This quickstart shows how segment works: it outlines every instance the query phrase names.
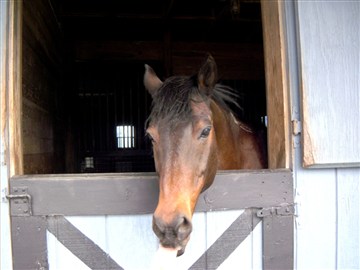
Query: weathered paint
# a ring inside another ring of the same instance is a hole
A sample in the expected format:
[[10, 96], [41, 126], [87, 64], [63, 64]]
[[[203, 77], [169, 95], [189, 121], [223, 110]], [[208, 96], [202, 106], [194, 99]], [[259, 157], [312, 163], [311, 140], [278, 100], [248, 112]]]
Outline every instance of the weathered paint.
[[[21, 228], [26, 228], [29, 220], [28, 232], [38, 222], [41, 229], [43, 221], [47, 224], [48, 232], [56, 237], [56, 241], [45, 242], [43, 229], [30, 235], [24, 234], [14, 226], [13, 240], [16, 244], [14, 260], [16, 266], [50, 263], [50, 265], [60, 262], [57, 251], [63, 251], [64, 246], [91, 268], [99, 268], [99, 263], [107, 269], [147, 269], [157, 249], [157, 241], [151, 229], [151, 215], [137, 216], [143, 213], [152, 213], [156, 204], [157, 184], [155, 174], [79, 175], [49, 175], [17, 176], [12, 178], [10, 191], [25, 190], [31, 197], [32, 217], [27, 208], [13, 202], [11, 214]], [[285, 170], [262, 170], [264, 171], [222, 172], [217, 175], [214, 184], [203, 194], [194, 219], [194, 232], [185, 255], [177, 260], [179, 269], [211, 269], [233, 265], [253, 266], [260, 269], [263, 263], [270, 270], [274, 264], [287, 268], [291, 267], [293, 259], [292, 240], [284, 237], [292, 234], [292, 216], [267, 217], [266, 226], [256, 225], [260, 223], [259, 209], [293, 203], [291, 171]], [[284, 249], [275, 250], [271, 244], [261, 244], [262, 234], [273, 233], [266, 229], [279, 222], [287, 225], [281, 228], [281, 233], [273, 234], [269, 239], [277, 243], [281, 242]], [[20, 256], [32, 245], [37, 245], [33, 249], [41, 252], [31, 252], [24, 256]], [[80, 217], [62, 217], [65, 215], [83, 215]], [[34, 241], [34, 237], [38, 234], [42, 236], [38, 241]], [[138, 260], [132, 254], [139, 254], [142, 260]], [[285, 261], [278, 260], [284, 256], [289, 259]], [[249, 208], [243, 212], [238, 210], [243, 207]], [[49, 248], [49, 257], [43, 251]], [[258, 227], [256, 235], [251, 231]], [[84, 215], [96, 215], [91, 217], [84, 217]], [[227, 211], [215, 213], [216, 210]], [[282, 222], [291, 219], [290, 223]]]
[[359, 77], [360, 71], [360, 22], [359, 18], [360, 12], [360, 1], [297, 1], [297, 11], [299, 42], [299, 58], [300, 68], [303, 133], [303, 163], [305, 167], [360, 167], [360, 162], [360, 81]]
[[[360, 239], [359, 235], [360, 219], [360, 205], [359, 201], [360, 191], [360, 168], [351, 168], [347, 169], [337, 168], [315, 169], [304, 169], [302, 165], [303, 161], [302, 142], [299, 133], [293, 136], [294, 191], [297, 208], [294, 239], [295, 257], [294, 269], [360, 269]], [[288, 69], [291, 110], [291, 119], [305, 121], [301, 118], [300, 101], [300, 88], [301, 84], [299, 66], [299, 38], [297, 28], [297, 14], [296, 3], [308, 5], [326, 4], [328, 8], [333, 4], [332, 12], [336, 14], [335, 23], [337, 17], [343, 15], [333, 8], [341, 2], [306, 2], [285, 1], [284, 6], [286, 30], [287, 63]], [[354, 119], [352, 114], [341, 119], [349, 124], [354, 120], [358, 122], [360, 118]], [[309, 19], [312, 23], [317, 24], [321, 16]], [[316, 51], [316, 45], [309, 40], [307, 45]], [[354, 2], [342, 2], [343, 8], [347, 5], [358, 4]], [[344, 132], [336, 129], [330, 131], [330, 137], [335, 132]], [[334, 46], [331, 52], [341, 54]], [[345, 150], [339, 148], [339, 154], [346, 154]], [[340, 108], [348, 106], [348, 104], [339, 104]], [[337, 35], [332, 35], [335, 40]], [[316, 79], [315, 75], [307, 74], [312, 76]], [[331, 75], [336, 77], [336, 73]]]
[[[124, 216], [72, 217], [66, 217], [70, 222], [90, 239], [120, 265], [125, 269], [149, 269], [158, 246], [156, 238], [147, 227], [151, 226], [151, 215], [142, 215], [140, 216]], [[204, 264], [198, 262], [202, 261], [201, 256], [206, 249], [212, 245], [224, 232], [229, 226], [234, 225], [243, 211], [226, 211], [224, 212], [200, 213], [195, 213], [194, 220], [194, 231], [190, 242], [184, 255], [176, 259], [176, 264], [173, 269], [204, 269]], [[243, 269], [262, 269], [262, 252], [261, 254], [262, 239], [261, 226], [257, 226], [254, 231], [247, 236], [246, 230], [239, 231], [241, 236], [243, 231], [247, 237], [231, 254], [228, 259], [220, 265], [221, 259], [221, 253], [217, 256], [211, 253], [212, 262], [207, 269], [232, 269], [239, 266]], [[76, 239], [72, 241], [75, 248], [78, 251], [74, 253], [71, 252], [54, 237], [49, 232], [48, 236], [49, 258], [49, 269], [70, 269], [74, 265], [80, 269], [91, 269], [75, 257], [77, 253], [87, 251], [78, 246], [76, 248]], [[224, 250], [229, 249], [224, 241]], [[227, 232], [229, 237], [233, 232]], [[93, 260], [89, 256], [88, 260]], [[68, 258], [66, 261], [62, 258]], [[242, 227], [234, 226], [238, 228]]]
[[7, 101], [6, 96], [6, 80], [7, 72], [6, 68], [7, 66], [6, 33], [7, 35], [6, 26], [6, 22], [8, 15], [9, 1], [0, 1], [0, 110], [1, 108], [0, 115], [0, 190], [1, 194], [0, 203], [0, 229], [1, 233], [0, 240], [0, 269], [12, 270], [11, 234], [9, 208], [9, 204], [6, 198], [6, 194], [8, 187], [8, 169], [6, 151], [6, 138], [5, 140], [7, 121], [6, 115], [7, 115], [6, 105]]

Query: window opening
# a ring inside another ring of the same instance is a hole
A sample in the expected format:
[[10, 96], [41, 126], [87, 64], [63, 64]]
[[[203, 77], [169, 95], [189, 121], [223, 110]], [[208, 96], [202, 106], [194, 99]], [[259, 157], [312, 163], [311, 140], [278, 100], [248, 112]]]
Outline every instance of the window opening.
[[135, 148], [135, 131], [134, 126], [130, 125], [120, 125], [116, 127], [117, 147], [117, 148], [121, 149], [126, 148]]

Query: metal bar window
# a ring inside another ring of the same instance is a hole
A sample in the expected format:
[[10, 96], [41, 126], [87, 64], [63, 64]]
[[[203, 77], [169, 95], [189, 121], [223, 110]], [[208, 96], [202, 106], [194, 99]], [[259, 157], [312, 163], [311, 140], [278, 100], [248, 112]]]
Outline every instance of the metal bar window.
[[116, 127], [117, 147], [122, 149], [123, 148], [135, 148], [135, 135], [134, 126], [130, 125], [121, 125]]

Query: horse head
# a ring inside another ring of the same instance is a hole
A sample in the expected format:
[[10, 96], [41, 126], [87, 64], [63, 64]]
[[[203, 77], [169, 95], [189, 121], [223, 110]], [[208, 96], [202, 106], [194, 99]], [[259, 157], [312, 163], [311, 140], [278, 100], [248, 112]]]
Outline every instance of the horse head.
[[159, 197], [158, 204], [153, 216], [153, 229], [163, 247], [173, 248], [178, 250], [180, 256], [184, 251], [192, 230], [192, 218], [197, 201], [201, 192], [212, 184], [218, 167], [217, 145], [212, 112], [210, 108], [211, 94], [217, 82], [217, 72], [216, 63], [210, 55], [195, 76], [189, 77], [173, 76], [162, 82], [157, 76], [153, 69], [147, 65], [144, 77], [144, 85], [153, 98], [153, 107], [147, 123], [147, 133], [152, 142], [156, 170], [159, 176]]

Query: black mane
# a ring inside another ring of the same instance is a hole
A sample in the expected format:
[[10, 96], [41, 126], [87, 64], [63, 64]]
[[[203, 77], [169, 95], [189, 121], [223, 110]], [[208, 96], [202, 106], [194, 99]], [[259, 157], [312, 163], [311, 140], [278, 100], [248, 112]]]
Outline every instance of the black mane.
[[191, 113], [191, 101], [198, 102], [205, 102], [209, 101], [209, 98], [216, 102], [220, 106], [227, 111], [231, 111], [229, 104], [233, 104], [238, 107], [236, 100], [237, 95], [231, 88], [220, 84], [216, 84], [210, 97], [198, 89], [196, 76], [189, 77], [179, 76], [175, 76], [167, 79], [153, 96], [152, 106], [152, 110], [149, 117], [146, 122], [146, 123], [158, 121], [160, 119], [165, 119], [170, 122], [186, 121], [190, 119]]

